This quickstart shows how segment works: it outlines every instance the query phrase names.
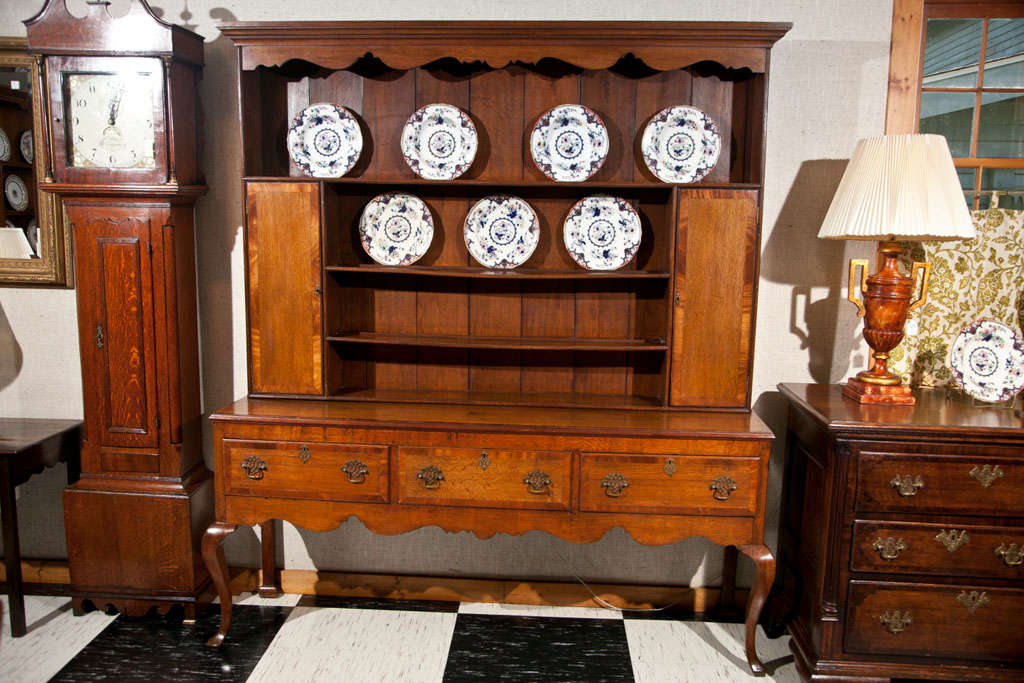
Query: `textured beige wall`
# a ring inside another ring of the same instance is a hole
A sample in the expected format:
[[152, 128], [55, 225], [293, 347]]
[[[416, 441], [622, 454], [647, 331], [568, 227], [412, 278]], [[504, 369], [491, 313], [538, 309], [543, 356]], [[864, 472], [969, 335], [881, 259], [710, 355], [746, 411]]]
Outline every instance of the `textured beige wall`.
[[[890, 0], [764, 0], [759, 2], [675, 0], [579, 0], [558, 5], [542, 0], [488, 2], [481, 0], [341, 2], [296, 3], [267, 0], [155, 0], [166, 20], [189, 25], [207, 38], [207, 61], [201, 94], [206, 116], [204, 166], [211, 192], [197, 205], [203, 399], [207, 413], [245, 394], [246, 384], [238, 135], [236, 127], [235, 52], [214, 26], [222, 20], [367, 19], [586, 19], [790, 21], [795, 27], [772, 51], [761, 274], [753, 391], [755, 408], [775, 427], [784, 419], [784, 408], [773, 388], [780, 381], [837, 381], [865, 361], [855, 317], [840, 292], [847, 246], [816, 240], [815, 234], [857, 138], [882, 133], [891, 17]], [[539, 532], [480, 541], [468, 533], [448, 534], [433, 527], [394, 537], [376, 537], [353, 519], [334, 532], [319, 534], [286, 527], [281, 558], [288, 567], [477, 576], [556, 577], [714, 585], [719, 578], [720, 550], [699, 539], [661, 548], [642, 548], [617, 529], [600, 542], [585, 545], [566, 543]], [[82, 411], [74, 292], [0, 288], [0, 415], [80, 418]], [[65, 553], [59, 496], [64, 471], [52, 470], [21, 488], [22, 535], [26, 557], [61, 558]], [[0, 35], [25, 35], [21, 20], [35, 14], [42, 0], [3, 0]], [[255, 533], [244, 529], [227, 539], [229, 561], [256, 564]], [[782, 457], [774, 457], [772, 489], [777, 499]], [[68, 0], [73, 12], [84, 13], [84, 0]], [[114, 13], [121, 12], [126, 0], [114, 0]], [[772, 500], [771, 516], [777, 518], [777, 500]]]

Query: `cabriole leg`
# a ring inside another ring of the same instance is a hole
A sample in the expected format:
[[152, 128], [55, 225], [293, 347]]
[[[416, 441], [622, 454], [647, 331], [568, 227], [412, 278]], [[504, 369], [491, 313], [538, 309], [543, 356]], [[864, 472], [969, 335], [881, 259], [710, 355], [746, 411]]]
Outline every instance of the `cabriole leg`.
[[745, 545], [737, 546], [739, 550], [752, 559], [755, 563], [757, 571], [754, 585], [751, 591], [748, 603], [745, 623], [746, 627], [745, 640], [746, 656], [753, 675], [762, 676], [766, 674], [764, 666], [757, 654], [755, 641], [756, 631], [761, 612], [774, 579], [775, 569], [775, 559], [766, 545]]
[[260, 523], [261, 539], [261, 579], [258, 591], [259, 596], [265, 598], [275, 598], [280, 595], [279, 578], [275, 557], [276, 544], [275, 539], [275, 520], [270, 520]]
[[216, 648], [221, 645], [230, 627], [232, 604], [228, 572], [222, 544], [223, 538], [234, 531], [237, 525], [218, 522], [213, 522], [207, 530], [202, 540], [202, 556], [214, 583], [220, 600], [221, 614], [221, 623], [217, 632], [207, 642], [207, 646]]

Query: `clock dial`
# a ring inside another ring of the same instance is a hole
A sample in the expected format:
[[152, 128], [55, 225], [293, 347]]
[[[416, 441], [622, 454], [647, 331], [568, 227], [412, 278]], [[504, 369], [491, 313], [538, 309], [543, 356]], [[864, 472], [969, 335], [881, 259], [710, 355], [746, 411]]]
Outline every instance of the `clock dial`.
[[155, 79], [144, 73], [73, 73], [66, 76], [68, 139], [71, 165], [78, 167], [99, 168], [152, 169], [156, 167], [155, 149], [154, 102]]

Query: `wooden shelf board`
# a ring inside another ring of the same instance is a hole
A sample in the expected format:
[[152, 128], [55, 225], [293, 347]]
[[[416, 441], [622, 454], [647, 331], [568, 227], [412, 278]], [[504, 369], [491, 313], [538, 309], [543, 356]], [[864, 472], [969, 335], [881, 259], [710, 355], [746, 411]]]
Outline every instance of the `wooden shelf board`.
[[417, 403], [475, 405], [493, 405], [497, 406], [518, 405], [545, 407], [628, 409], [659, 409], [664, 407], [660, 397], [571, 393], [523, 393], [464, 391], [392, 390], [382, 389], [345, 389], [328, 397], [333, 400], [379, 402], [386, 403]]
[[603, 351], [641, 351], [658, 352], [667, 350], [667, 344], [662, 340], [575, 338], [490, 337], [472, 336], [404, 334], [389, 334], [366, 332], [354, 332], [328, 336], [328, 341], [336, 343], [349, 343], [447, 348], [528, 350]]
[[0, 161], [0, 167], [5, 169], [9, 168], [26, 169], [33, 169], [32, 165], [22, 161], [15, 161]]
[[393, 178], [372, 178], [356, 177], [324, 178], [281, 176], [247, 176], [244, 181], [253, 182], [323, 182], [329, 184], [353, 186], [400, 186], [442, 188], [488, 188], [492, 187], [532, 189], [579, 189], [585, 192], [600, 190], [662, 190], [666, 191], [676, 188], [709, 189], [760, 189], [760, 183], [717, 183], [671, 184], [658, 181], [610, 182], [596, 181], [572, 182], [558, 182], [547, 180], [523, 180], [519, 179], [497, 180], [465, 179], [443, 180], [428, 180], [420, 178], [397, 177]]
[[658, 279], [667, 280], [671, 275], [664, 271], [647, 271], [629, 270], [605, 271], [534, 269], [491, 270], [478, 267], [444, 266], [390, 266], [375, 264], [362, 264], [351, 266], [336, 265], [326, 266], [328, 272], [352, 273], [380, 273], [394, 275], [410, 275], [440, 277], [499, 279], [504, 278], [518, 280], [529, 279], [583, 279]]

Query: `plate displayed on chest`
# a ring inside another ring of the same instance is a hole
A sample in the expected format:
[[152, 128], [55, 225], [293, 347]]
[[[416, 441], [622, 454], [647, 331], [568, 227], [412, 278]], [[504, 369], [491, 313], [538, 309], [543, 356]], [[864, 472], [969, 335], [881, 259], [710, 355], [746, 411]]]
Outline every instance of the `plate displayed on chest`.
[[1024, 388], [1024, 340], [1017, 331], [1000, 322], [982, 320], [973, 322], [964, 327], [953, 343], [950, 360], [955, 380], [965, 392], [977, 399], [988, 402], [1007, 402]]
[[469, 116], [459, 108], [446, 104], [431, 104], [420, 108], [409, 118], [403, 130], [401, 141], [403, 157], [412, 170], [420, 177], [433, 180], [450, 180], [463, 175], [473, 162], [477, 151], [478, 141], [477, 131]]
[[654, 116], [644, 129], [641, 142], [641, 150], [646, 165], [657, 178], [668, 183], [693, 183], [707, 175], [717, 164], [721, 149], [721, 137], [715, 122], [704, 112], [691, 106], [675, 106], [664, 109]]
[[25, 161], [29, 164], [33, 164], [34, 155], [33, 136], [32, 132], [28, 130], [22, 132], [19, 138], [19, 150]]
[[530, 149], [535, 164], [547, 177], [559, 182], [579, 182], [588, 179], [598, 171], [606, 160], [609, 149], [609, 138], [606, 126], [595, 112], [582, 105], [566, 104], [557, 106], [543, 114], [534, 126], [530, 140]]
[[434, 233], [433, 219], [425, 203], [417, 197], [404, 193], [386, 193], [373, 198], [364, 208], [359, 225], [360, 242], [368, 255], [378, 264], [399, 266], [412, 264], [422, 257], [430, 247]]
[[590, 270], [616, 270], [628, 264], [635, 256], [640, 245], [642, 229], [640, 218], [635, 209], [624, 199], [610, 196], [597, 195], [583, 198], [571, 208], [563, 226], [563, 238], [567, 251], [579, 265]]
[[529, 260], [539, 241], [539, 222], [535, 212], [526, 201], [518, 197], [507, 195], [492, 195], [479, 200], [470, 210], [464, 222], [464, 239], [468, 250], [474, 259], [485, 267], [508, 269], [517, 267]]
[[6, 132], [2, 129], [0, 129], [0, 162], [10, 161], [11, 153], [11, 144]]
[[27, 187], [22, 178], [16, 175], [9, 175], [4, 182], [4, 193], [8, 203], [14, 211], [25, 211], [29, 205], [29, 199]]
[[287, 137], [287, 148], [292, 161], [306, 174], [315, 177], [341, 177], [352, 169], [361, 154], [363, 143], [362, 132], [354, 115], [346, 109], [332, 104], [321, 103], [312, 105], [304, 109], [294, 118], [289, 127]]

